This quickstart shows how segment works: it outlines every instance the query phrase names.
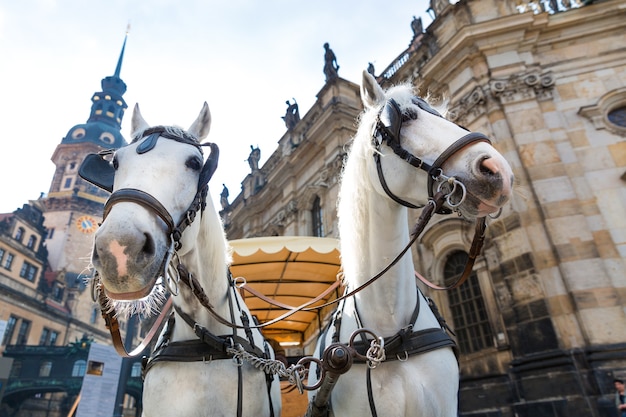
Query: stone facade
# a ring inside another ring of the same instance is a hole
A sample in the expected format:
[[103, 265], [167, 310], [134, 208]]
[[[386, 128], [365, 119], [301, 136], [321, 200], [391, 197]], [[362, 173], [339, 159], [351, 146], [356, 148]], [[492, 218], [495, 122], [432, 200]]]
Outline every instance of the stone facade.
[[[517, 181], [515, 197], [499, 218], [489, 221], [487, 241], [464, 292], [472, 294], [474, 308], [459, 316], [457, 302], [468, 294], [425, 291], [433, 297], [451, 326], [459, 329], [461, 379], [460, 412], [462, 416], [614, 416], [612, 378], [626, 376], [626, 186], [625, 182], [626, 162], [626, 49], [626, 1], [559, 1], [463, 0], [456, 2], [437, 0], [430, 3], [435, 19], [423, 33], [416, 33], [410, 46], [378, 77], [383, 86], [410, 80], [421, 94], [445, 101], [449, 110], [448, 118], [472, 130], [485, 132], [513, 166]], [[315, 194], [322, 199], [324, 236], [338, 237], [335, 222], [336, 182], [343, 146], [350, 141], [359, 107], [353, 83], [338, 79], [344, 90], [330, 83], [323, 88], [316, 103], [294, 130], [284, 135], [278, 149], [259, 171], [263, 179], [261, 188], [250, 187], [254, 172], [243, 181], [243, 191], [224, 212], [229, 239], [267, 235], [311, 235], [314, 229], [309, 215]], [[415, 250], [416, 269], [440, 285], [448, 278], [453, 254], [469, 250], [474, 227], [458, 218], [441, 215], [425, 232]], [[304, 340], [313, 340], [318, 326], [313, 323]], [[285, 147], [292, 137], [298, 138], [298, 147]]]

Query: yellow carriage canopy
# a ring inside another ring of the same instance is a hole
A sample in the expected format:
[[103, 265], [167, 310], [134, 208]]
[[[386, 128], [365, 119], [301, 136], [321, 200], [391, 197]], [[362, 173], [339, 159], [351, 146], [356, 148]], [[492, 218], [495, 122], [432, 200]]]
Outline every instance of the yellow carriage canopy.
[[[233, 259], [231, 270], [234, 278], [241, 282], [238, 277], [244, 277], [247, 286], [268, 298], [289, 306], [297, 307], [313, 300], [335, 283], [340, 267], [339, 243], [337, 239], [312, 237], [287, 236], [264, 237], [233, 240], [229, 242], [233, 250]], [[274, 339], [286, 346], [301, 346], [312, 329], [317, 329], [324, 313], [316, 309], [311, 311], [300, 311], [262, 329], [265, 336]], [[242, 289], [247, 305], [259, 323], [266, 323], [290, 311], [276, 306]], [[319, 306], [338, 297], [341, 290], [338, 288], [311, 306]]]

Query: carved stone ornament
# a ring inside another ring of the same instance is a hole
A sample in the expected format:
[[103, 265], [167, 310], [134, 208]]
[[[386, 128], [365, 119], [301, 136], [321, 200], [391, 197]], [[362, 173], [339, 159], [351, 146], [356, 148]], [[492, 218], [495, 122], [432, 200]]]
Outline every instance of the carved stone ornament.
[[489, 85], [492, 96], [497, 99], [503, 104], [533, 99], [540, 101], [552, 99], [553, 95], [553, 88], [555, 84], [555, 78], [551, 72], [541, 74], [537, 71], [533, 71], [525, 74], [515, 74], [506, 79], [497, 79], [491, 80]]
[[447, 114], [447, 118], [452, 121], [459, 124], [464, 125], [470, 124], [475, 118], [486, 112], [486, 98], [484, 92], [480, 86], [476, 86], [470, 93], [460, 99], [458, 103], [450, 108]]

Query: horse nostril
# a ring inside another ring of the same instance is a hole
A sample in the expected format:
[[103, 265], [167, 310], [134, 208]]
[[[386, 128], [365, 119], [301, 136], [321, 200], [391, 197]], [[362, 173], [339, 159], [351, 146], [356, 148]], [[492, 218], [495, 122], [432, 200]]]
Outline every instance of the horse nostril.
[[144, 244], [142, 248], [142, 253], [149, 255], [154, 255], [155, 253], [155, 245], [154, 241], [149, 234], [145, 233], [144, 232], [145, 240]]
[[480, 161], [479, 168], [480, 173], [486, 176], [497, 176], [500, 170], [497, 163], [492, 157], [486, 157]]

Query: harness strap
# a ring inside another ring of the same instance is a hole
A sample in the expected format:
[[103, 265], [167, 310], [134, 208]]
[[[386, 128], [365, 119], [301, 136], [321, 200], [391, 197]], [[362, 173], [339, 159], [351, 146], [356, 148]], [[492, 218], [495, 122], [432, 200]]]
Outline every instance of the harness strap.
[[[416, 205], [409, 202], [400, 198], [394, 194], [388, 186], [382, 170], [382, 165], [380, 159], [380, 154], [375, 152], [374, 157], [376, 164], [377, 172], [381, 185], [388, 196], [393, 199], [396, 203], [409, 208], [417, 209], [421, 207], [421, 206]], [[410, 163], [406, 158], [405, 160]]]
[[109, 330], [114, 348], [120, 356], [126, 358], [138, 356], [147, 348], [158, 331], [167, 315], [172, 303], [171, 298], [168, 298], [159, 315], [148, 333], [138, 346], [130, 352], [127, 351], [121, 336], [119, 323], [113, 311], [107, 305], [107, 298], [102, 289], [98, 296], [102, 316], [105, 322], [105, 326]]
[[[239, 363], [237, 369], [238, 380], [237, 393], [237, 417], [242, 417], [243, 388], [242, 363]], [[230, 316], [230, 321], [235, 324], [234, 310], [233, 306], [232, 297], [228, 296], [227, 298], [228, 300]], [[238, 336], [236, 328], [232, 328], [233, 338], [237, 338]], [[246, 329], [246, 335], [247, 333], [248, 327], [244, 321], [244, 326]], [[230, 273], [227, 273], [227, 279], [230, 281], [229, 277]], [[237, 298], [235, 293], [236, 300]]]
[[370, 406], [370, 412], [371, 410], [372, 417], [377, 417], [377, 413], [375, 403], [373, 396], [373, 394], [371, 382], [371, 369], [368, 365], [366, 372], [366, 382], [367, 386], [368, 402]]
[[174, 306], [176, 313], [186, 322], [188, 326], [192, 328], [199, 339], [217, 352], [226, 353], [226, 349], [231, 346], [231, 342], [235, 344], [240, 344], [246, 351], [263, 358], [263, 352], [257, 347], [252, 345], [244, 338], [236, 334], [225, 336], [218, 336], [213, 334], [205, 327], [194, 321], [193, 318], [176, 306]]
[[[398, 333], [395, 335], [384, 339], [384, 344], [386, 356], [386, 360], [402, 360], [411, 355], [423, 353], [441, 348], [448, 347], [456, 348], [456, 344], [448, 334], [443, 330], [439, 328], [430, 328], [417, 331], [409, 331], [402, 334]], [[370, 344], [369, 342], [355, 341], [352, 346], [359, 354], [365, 356]], [[365, 363], [367, 361], [361, 360], [358, 356], [354, 358], [355, 362]]]
[[157, 214], [164, 222], [167, 226], [169, 232], [174, 229], [174, 222], [171, 216], [165, 207], [155, 198], [151, 195], [141, 190], [132, 188], [123, 188], [112, 193], [106, 202], [103, 212], [103, 221], [106, 219], [113, 205], [119, 202], [131, 202], [139, 205]]
[[480, 142], [485, 142], [491, 145], [491, 141], [483, 134], [478, 132], [470, 132], [457, 140], [452, 144], [442, 153], [439, 156], [428, 170], [428, 189], [429, 195], [432, 195], [434, 180], [439, 177], [442, 171], [442, 166], [450, 157], [463, 148], [469, 145]]
[[[176, 362], [201, 362], [224, 359], [230, 359], [234, 356], [226, 352], [231, 342], [241, 344], [244, 349], [260, 357], [269, 358], [267, 347], [264, 353], [259, 348], [253, 347], [243, 338], [237, 335], [219, 336], [214, 335], [204, 327], [199, 325], [187, 314], [178, 307], [174, 306], [176, 312], [195, 332], [199, 339], [171, 342], [169, 341], [175, 322], [173, 312], [167, 323], [167, 328], [163, 334], [163, 339], [150, 357], [144, 357], [142, 361], [142, 375], [144, 379], [148, 372], [156, 363], [165, 361]], [[238, 385], [237, 416], [242, 417], [243, 383], [242, 366], [238, 366]], [[270, 412], [270, 417], [275, 417], [274, 407], [271, 396], [271, 385], [273, 381], [272, 375], [266, 373], [266, 381]]]
[[157, 350], [149, 357], [144, 357], [143, 370], [143, 378], [155, 363], [166, 361], [175, 362], [202, 362], [221, 359], [229, 359], [233, 357], [224, 351], [218, 350], [202, 341], [197, 339], [192, 340], [171, 342]]

